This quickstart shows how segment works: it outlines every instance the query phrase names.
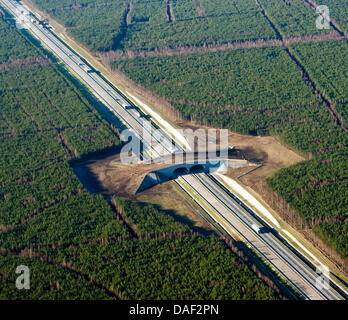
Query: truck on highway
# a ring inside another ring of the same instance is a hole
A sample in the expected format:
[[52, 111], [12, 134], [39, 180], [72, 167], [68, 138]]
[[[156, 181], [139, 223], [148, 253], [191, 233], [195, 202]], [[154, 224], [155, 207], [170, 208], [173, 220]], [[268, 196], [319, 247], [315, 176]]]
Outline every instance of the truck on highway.
[[80, 65], [85, 72], [87, 73], [91, 73], [92, 71], [92, 69], [87, 66], [88, 65], [83, 64], [81, 65]]
[[130, 108], [129, 104], [123, 100], [121, 100], [119, 101], [122, 107], [127, 110], [129, 108]]
[[259, 234], [261, 233], [261, 228], [255, 224], [251, 224], [253, 225], [251, 226], [253, 230]]
[[132, 112], [135, 117], [140, 118], [141, 116], [139, 112], [137, 110], [133, 109]]
[[169, 147], [169, 150], [171, 154], [173, 154], [178, 150], [173, 147]]

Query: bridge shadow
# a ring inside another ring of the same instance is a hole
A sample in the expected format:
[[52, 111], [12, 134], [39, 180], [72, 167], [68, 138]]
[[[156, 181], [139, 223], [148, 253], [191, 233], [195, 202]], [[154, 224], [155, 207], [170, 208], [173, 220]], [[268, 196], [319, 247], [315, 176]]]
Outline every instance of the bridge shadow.
[[199, 163], [196, 162], [192, 163], [184, 163], [171, 166], [157, 170], [149, 172], [144, 178], [137, 190], [135, 194], [137, 194], [153, 187], [171, 180], [175, 180], [181, 176], [189, 175], [190, 174], [211, 173], [218, 170], [221, 166], [221, 162], [213, 163], [213, 164], [209, 162], [205, 163]]
[[259, 163], [264, 162], [268, 160], [268, 155], [266, 152], [262, 151], [255, 150], [253, 147], [244, 147], [242, 151], [243, 156], [250, 161], [256, 162]]
[[[167, 214], [172, 217], [175, 221], [185, 224], [194, 232], [198, 232], [200, 234], [209, 236], [216, 233], [212, 230], [209, 230], [202, 227], [195, 226], [194, 222], [187, 217], [185, 216], [179, 215], [175, 210], [163, 208], [161, 205], [151, 203], [150, 205], [154, 207], [156, 209]], [[149, 203], [140, 202], [136, 202], [142, 207], [144, 207], [149, 205]]]
[[76, 163], [72, 165], [73, 170], [76, 175], [83, 186], [87, 191], [93, 194], [107, 194], [107, 190], [103, 187], [100, 181], [98, 176], [94, 173], [88, 165], [88, 164], [93, 162], [93, 160], [89, 160], [82, 163]]
[[190, 174], [209, 173], [209, 169], [205, 168], [202, 164], [196, 164], [190, 168], [184, 167], [180, 167], [174, 170], [173, 173], [175, 178], [177, 178], [184, 175]]

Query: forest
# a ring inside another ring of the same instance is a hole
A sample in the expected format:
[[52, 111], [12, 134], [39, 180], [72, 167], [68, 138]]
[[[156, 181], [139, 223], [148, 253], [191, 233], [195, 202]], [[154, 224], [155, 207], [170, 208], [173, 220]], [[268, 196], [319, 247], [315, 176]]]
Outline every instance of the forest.
[[[322, 151], [334, 146], [343, 146], [348, 144], [347, 136], [341, 128], [334, 125], [333, 121], [322, 102], [311, 90], [302, 79], [300, 70], [291, 60], [285, 50], [277, 47], [243, 49], [211, 53], [185, 55], [169, 57], [140, 58], [113, 62], [113, 67], [119, 69], [136, 82], [151, 90], [160, 96], [165, 98], [182, 114], [185, 119], [212, 126], [225, 128], [242, 133], [256, 135], [264, 135], [271, 134], [277, 136], [285, 143], [305, 153]], [[345, 88], [344, 80], [338, 81], [345, 71], [337, 69], [337, 85]], [[336, 60], [338, 66], [342, 62], [338, 56]]]
[[[313, 9], [306, 5], [306, 1], [300, 0], [281, 1], [275, 0], [257, 0], [265, 11], [266, 11], [271, 18], [273, 23], [275, 23], [283, 36], [294, 36], [330, 32], [330, 29], [317, 29], [315, 23], [318, 16]], [[332, 0], [337, 3], [341, 1], [336, 0]]]
[[[335, 153], [347, 149], [348, 145], [347, 125], [348, 121], [347, 100], [348, 84], [347, 69], [348, 53], [346, 41], [341, 40], [291, 44], [289, 48], [271, 47], [233, 50], [210, 53], [118, 60], [112, 62], [112, 67], [120, 70], [137, 83], [164, 98], [182, 114], [185, 119], [210, 126], [227, 128], [232, 131], [254, 135], [273, 135], [287, 145], [309, 156], [315, 156], [314, 161], [322, 156], [336, 159]], [[347, 168], [342, 169], [342, 176], [325, 182], [325, 176], [331, 169], [327, 167], [312, 166], [312, 162], [304, 162], [297, 166], [288, 168], [286, 179], [282, 170], [267, 181], [273, 189], [290, 204], [292, 208], [299, 212], [305, 222], [328, 244], [346, 257], [346, 227], [348, 203], [344, 200], [347, 196]], [[315, 174], [319, 182], [312, 187], [299, 187], [301, 191], [296, 188], [302, 174], [311, 177]], [[293, 173], [300, 167], [302, 171], [298, 174]]]
[[72, 248], [53, 250], [49, 248], [36, 250], [38, 254], [46, 257], [54, 263], [61, 263], [65, 257], [69, 257], [72, 267], [80, 272], [89, 274], [100, 283], [104, 283], [107, 288], [118, 293], [122, 299], [172, 299], [176, 300], [183, 299], [230, 299], [237, 300], [245, 299], [272, 300], [276, 297], [270, 288], [265, 287], [261, 280], [256, 278], [245, 265], [239, 263], [237, 258], [227, 247], [224, 243], [215, 236], [206, 237], [200, 236], [183, 236], [172, 239], [129, 241], [95, 246], [89, 245], [79, 248]]
[[125, 9], [124, 0], [114, 0], [110, 1], [100, 0], [77, 1], [73, 0], [58, 1], [34, 0], [39, 8], [45, 10], [62, 24], [67, 27], [71, 35], [90, 49], [96, 51], [105, 51], [114, 49], [118, 38], [122, 32], [123, 14]]
[[330, 17], [334, 19], [338, 24], [341, 28], [342, 30], [347, 31], [348, 31], [348, 4], [346, 1], [330, 0], [325, 0], [325, 5], [327, 5], [330, 11]]
[[346, 125], [348, 122], [348, 102], [344, 102], [346, 103], [340, 103], [335, 105], [335, 107], [337, 111], [341, 116], [343, 120], [343, 121]]
[[[85, 232], [89, 235], [90, 229], [83, 230], [82, 225], [97, 228], [99, 223], [107, 228], [107, 220], [113, 221], [114, 216], [99, 196], [93, 196], [86, 193], [70, 166], [69, 161], [94, 152], [103, 150], [108, 146], [120, 147], [120, 138], [96, 110], [88, 98], [79, 93], [79, 89], [64, 74], [60, 66], [49, 59], [44, 51], [35, 47], [26, 35], [18, 31], [9, 20], [0, 19], [0, 30], [17, 44], [21, 51], [9, 41], [10, 46], [0, 48], [0, 107], [0, 116], [3, 124], [7, 124], [7, 130], [1, 134], [0, 150], [2, 155], [0, 162], [1, 187], [0, 192], [0, 229], [18, 232], [14, 227], [28, 227], [31, 236], [27, 234], [24, 238], [37, 237], [31, 224], [36, 221], [44, 229], [49, 228], [49, 211], [54, 219], [54, 212], [61, 211], [68, 215], [56, 224], [66, 222], [72, 210], [86, 213], [77, 217], [75, 236], [81, 236]], [[81, 128], [80, 135], [75, 134], [73, 143], [69, 146], [70, 133], [66, 134], [65, 130], [76, 130]], [[119, 235], [126, 235], [125, 231], [115, 220], [114, 231]], [[93, 215], [99, 211], [106, 213], [97, 218], [105, 220], [97, 221]], [[85, 208], [78, 208], [79, 202], [84, 203]], [[103, 232], [100, 228], [98, 237]]]
[[348, 84], [347, 69], [346, 67], [348, 59], [348, 48], [347, 43], [343, 40], [339, 41], [321, 42], [312, 43], [290, 45], [301, 61], [306, 67], [307, 71], [318, 89], [333, 102], [338, 102], [342, 103], [348, 101]]
[[87, 243], [96, 240], [115, 241], [120, 238], [126, 238], [127, 232], [116, 219], [114, 214], [100, 195], [96, 196], [92, 196], [86, 191], [82, 191], [75, 195], [71, 195], [67, 200], [60, 201], [46, 209], [41, 213], [35, 215], [25, 222], [19, 224], [16, 228], [0, 233], [0, 243], [5, 247], [11, 249], [15, 249], [32, 246], [33, 244], [48, 245], [68, 245], [83, 243]]
[[[199, 7], [194, 0], [171, 1], [167, 7], [167, 1], [153, 0], [140, 0], [122, 8], [122, 18], [119, 10], [111, 10], [111, 6], [120, 6], [121, 1], [96, 1], [97, 5], [93, 6], [90, 1], [52, 0], [46, 1], [34, 0], [43, 9], [55, 8], [49, 13], [68, 27], [71, 34], [84, 26], [88, 26], [88, 31], [75, 35], [93, 51], [104, 51], [113, 50], [127, 52], [126, 57], [138, 56], [135, 51], [139, 52], [139, 58], [122, 60], [117, 58], [111, 62], [111, 67], [119, 70], [137, 83], [166, 99], [187, 120], [211, 126], [228, 128], [232, 131], [253, 135], [273, 135], [283, 143], [316, 161], [317, 157], [334, 157], [335, 151], [346, 150], [348, 143], [347, 129], [348, 117], [347, 100], [348, 84], [347, 69], [348, 53], [346, 40], [316, 41], [333, 39], [348, 31], [347, 3], [339, 0], [328, 0], [324, 3], [329, 7], [335, 28], [317, 30], [315, 22], [318, 16], [308, 0], [216, 0], [199, 0]], [[290, 198], [296, 188], [296, 182], [277, 175], [271, 178], [273, 189], [285, 198], [303, 217], [304, 221], [314, 218], [310, 209], [311, 197], [324, 200], [316, 201], [317, 219], [321, 220], [325, 211], [336, 214], [339, 207], [347, 211], [347, 205], [338, 197], [324, 198], [333, 189], [341, 191], [346, 182], [325, 183], [302, 192], [297, 198]], [[233, 50], [195, 54], [189, 54], [184, 49], [200, 46], [207, 48], [227, 43], [257, 39], [268, 40], [269, 47]], [[119, 14], [115, 21], [117, 36], [110, 32], [105, 32], [114, 46], [106, 45], [98, 46], [98, 27], [93, 27], [92, 17], [96, 17], [95, 21], [98, 25], [98, 11], [102, 12], [107, 4], [110, 9], [109, 17]], [[310, 223], [316, 233], [345, 255], [339, 231], [335, 234], [336, 222]], [[157, 56], [160, 48], [164, 49], [158, 57], [140, 58], [142, 51], [150, 50]], [[323, 180], [328, 167], [316, 167], [315, 176]], [[311, 170], [311, 162], [298, 165], [304, 170], [305, 177]], [[182, 48], [181, 55], [174, 55], [165, 48]], [[0, 121], [0, 130], [6, 130], [6, 124]], [[284, 40], [283, 47], [273, 40]], [[297, 170], [295, 165], [288, 170]], [[71, 17], [79, 17], [78, 21]]]
[[[63, 300], [72, 299], [81, 300], [111, 300], [113, 298], [101, 289], [93, 285], [89, 279], [85, 279], [81, 275], [62, 267], [50, 265], [35, 259], [7, 254], [6, 255], [0, 254], [0, 300]], [[18, 276], [15, 272], [17, 266], [24, 265], [28, 266], [30, 270], [36, 271], [32, 272], [30, 280], [31, 286], [31, 290], [18, 290], [15, 286], [15, 281]]]
[[316, 97], [302, 80], [300, 71], [282, 48], [276, 47], [231, 50], [213, 53], [195, 54], [167, 57], [158, 57], [117, 61], [112, 64], [113, 68], [118, 68], [133, 80], [172, 102], [184, 105], [181, 111], [186, 118], [194, 118], [195, 114], [228, 111], [232, 112], [246, 109], [251, 110], [276, 109], [282, 106], [300, 106], [319, 102]]
[[343, 148], [333, 152], [328, 152], [311, 159], [280, 170], [267, 180], [269, 185], [291, 205], [296, 210], [300, 213], [303, 218], [323, 239], [327, 243], [333, 247], [346, 258], [348, 257], [348, 240], [347, 223], [348, 213], [347, 209], [348, 205], [348, 148]]
[[[121, 144], [118, 134], [95, 109], [98, 104], [87, 92], [83, 92], [58, 63], [49, 57], [43, 48], [36, 49], [28, 34], [15, 28], [12, 21], [0, 18], [0, 30], [6, 30], [7, 39], [14, 39], [23, 50], [17, 51], [16, 46], [0, 47], [0, 118], [1, 122], [0, 145], [0, 255], [0, 299], [119, 299], [142, 298], [163, 299], [170, 298], [205, 299], [277, 299], [282, 298], [261, 276], [255, 267], [247, 266], [243, 260], [216, 236], [207, 237], [196, 234], [185, 224], [150, 205], [134, 203], [126, 199], [114, 198], [113, 203], [108, 202], [103, 196], [87, 193], [71, 168], [71, 162], [79, 160], [96, 152], [102, 152], [111, 147], [119, 148]], [[20, 291], [15, 288], [16, 267], [22, 264], [27, 265], [32, 275], [30, 290]]]
[[149, 237], [158, 235], [162, 235], [166, 233], [175, 234], [182, 234], [190, 231], [189, 227], [185, 224], [178, 222], [171, 216], [165, 213], [158, 210], [152, 205], [141, 204], [124, 198], [114, 196], [113, 201], [118, 211], [126, 219], [136, 228], [137, 232], [140, 237]]
[[[44, 10], [66, 27], [69, 33], [93, 52], [103, 52], [112, 50], [121, 51], [129, 51], [146, 50], [155, 51], [160, 48], [176, 48], [202, 46], [214, 46], [229, 43], [260, 40], [273, 40], [280, 37], [271, 25], [270, 21], [275, 25], [282, 37], [287, 38], [329, 34], [333, 29], [317, 29], [315, 23], [318, 16], [306, 1], [300, 0], [283, 1], [275, 0], [200, 0], [197, 5], [196, 0], [142, 0], [126, 2], [122, 0], [66, 0], [62, 1], [52, 0], [34, 0], [40, 9]], [[326, 4], [330, 10], [330, 14], [343, 30], [347, 30], [347, 4], [343, 4], [337, 0], [329, 0]]]
[[[120, 145], [120, 139], [110, 128], [87, 99], [79, 94], [78, 90], [58, 69], [56, 65], [50, 64], [46, 66], [38, 65], [32, 61], [22, 60], [22, 64], [17, 65], [13, 63], [4, 67], [0, 75], [0, 96], [3, 107], [2, 114], [17, 133], [34, 133], [41, 132], [48, 134], [55, 132], [59, 134], [62, 140], [70, 142], [75, 156], [82, 156], [109, 147]], [[77, 133], [73, 139], [72, 132]], [[76, 109], [76, 105], [80, 105], [80, 109]], [[43, 88], [39, 92], [37, 88]]]
[[[103, 150], [106, 145], [120, 146], [120, 140], [117, 134], [113, 132], [86, 97], [80, 94], [78, 88], [63, 73], [60, 66], [48, 59], [44, 51], [35, 47], [26, 35], [16, 29], [10, 20], [0, 19], [0, 32], [5, 33], [9, 41], [1, 42], [0, 53], [0, 116], [4, 128], [0, 136], [0, 151], [2, 156], [0, 160], [0, 295], [1, 299], [33, 299], [96, 298], [107, 299], [111, 297], [79, 276], [63, 268], [51, 266], [35, 260], [18, 256], [20, 248], [45, 244], [59, 245], [77, 243], [90, 242], [103, 239], [116, 240], [127, 237], [128, 233], [102, 197], [88, 194], [83, 188], [70, 166], [69, 161], [97, 150]], [[21, 293], [15, 289], [13, 279], [16, 275], [13, 271], [14, 263], [29, 263], [33, 270], [33, 281], [35, 289], [28, 293]], [[80, 128], [86, 128], [79, 136], [75, 137], [72, 147], [66, 142], [70, 137], [64, 138], [65, 130]], [[92, 139], [96, 140], [94, 144], [88, 141]], [[10, 42], [13, 37], [14, 45]], [[98, 131], [98, 136], [93, 132]]]
[[267, 39], [273, 39], [277, 36], [259, 11], [254, 0], [237, 0], [233, 1], [219, 0], [214, 1], [214, 11], [210, 1], [200, 1], [203, 14], [199, 15], [196, 7], [195, 0], [172, 1], [172, 17], [166, 17], [167, 4], [165, 0], [143, 0], [131, 2], [132, 6], [128, 9], [123, 0], [74, 1], [40, 0], [33, 0], [41, 9], [45, 10], [61, 23], [67, 27], [70, 34], [77, 40], [93, 51], [124, 50], [139, 50], [143, 49], [152, 50], [159, 47], [170, 48], [184, 46], [211, 45], [244, 40]]

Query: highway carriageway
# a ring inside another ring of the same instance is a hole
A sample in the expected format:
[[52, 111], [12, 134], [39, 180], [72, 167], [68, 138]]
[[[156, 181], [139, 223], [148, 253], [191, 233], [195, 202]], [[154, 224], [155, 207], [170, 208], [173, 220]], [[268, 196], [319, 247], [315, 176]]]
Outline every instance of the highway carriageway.
[[[242, 207], [214, 182], [214, 178], [204, 174], [195, 174], [196, 179], [192, 179], [192, 176], [186, 177], [186, 182], [198, 193], [200, 197], [206, 200], [216, 211], [218, 218], [214, 217], [224, 229], [230, 233], [230, 227], [244, 238], [243, 239], [254, 249], [298, 290], [301, 294], [310, 299], [343, 299], [334, 290], [324, 288], [319, 292], [315, 286], [318, 276], [316, 272], [310, 268], [288, 248], [271, 232], [267, 231], [258, 233], [252, 227], [253, 224], [260, 225], [247, 210]], [[197, 178], [200, 182], [200, 186], [196, 182]], [[311, 291], [308, 287], [314, 288]]]
[[[207, 213], [231, 235], [232, 230], [237, 233], [296, 289], [307, 299], [326, 299], [330, 300], [345, 299], [331, 285], [329, 289], [316, 287], [318, 276], [315, 271], [295, 254], [272, 233], [258, 233], [251, 226], [255, 224], [259, 225], [259, 221], [230, 196], [223, 189], [219, 182], [211, 176], [206, 174], [194, 174], [178, 178], [176, 182], [197, 201], [197, 197], [187, 190], [187, 185], [206, 202], [211, 208]], [[51, 51], [89, 88], [91, 92], [115, 114], [134, 134], [146, 146], [143, 158], [150, 160], [162, 155], [159, 151], [165, 148], [169, 154], [174, 150], [171, 138], [163, 131], [163, 136], [157, 141], [158, 145], [152, 146], [152, 141], [146, 141], [143, 136], [144, 128], [138, 115], [130, 108], [125, 107], [130, 104], [111, 86], [96, 73], [87, 73], [83, 67], [80, 58], [51, 32], [45, 28], [41, 27], [28, 21], [26, 25], [33, 35], [38, 39]], [[19, 16], [19, 12], [13, 2], [8, 0], [0, 0], [3, 5], [15, 16]], [[151, 136], [149, 132], [145, 136]]]

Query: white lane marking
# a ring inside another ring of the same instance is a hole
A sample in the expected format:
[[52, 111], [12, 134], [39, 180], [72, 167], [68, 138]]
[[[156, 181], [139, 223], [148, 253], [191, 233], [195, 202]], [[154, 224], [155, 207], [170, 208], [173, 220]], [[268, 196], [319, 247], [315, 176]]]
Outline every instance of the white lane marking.
[[226, 176], [219, 173], [214, 173], [222, 179], [233, 189], [242, 197], [245, 199], [263, 215], [269, 220], [277, 227], [280, 228], [280, 226], [278, 222], [268, 210], [252, 195], [239, 184], [234, 180]]
[[154, 119], [156, 119], [158, 123], [168, 131], [170, 132], [174, 139], [174, 140], [178, 140], [178, 142], [186, 147], [186, 149], [191, 151], [191, 148], [186, 139], [183, 135], [180, 134], [180, 132], [165, 120], [157, 113], [150, 107], [141, 101], [136, 97], [127, 91], [126, 92], [127, 94], [131, 99], [135, 101], [137, 105], [141, 106], [146, 112], [146, 113], [151, 115]]

